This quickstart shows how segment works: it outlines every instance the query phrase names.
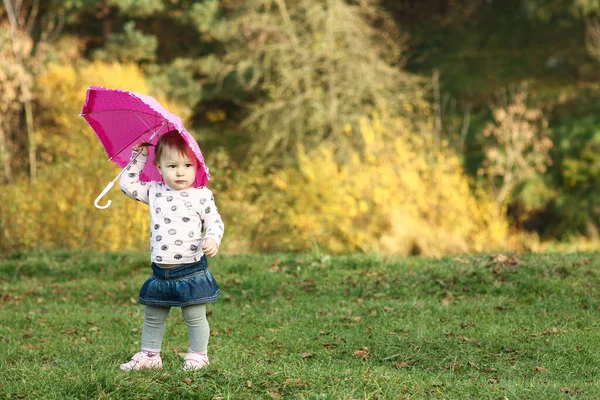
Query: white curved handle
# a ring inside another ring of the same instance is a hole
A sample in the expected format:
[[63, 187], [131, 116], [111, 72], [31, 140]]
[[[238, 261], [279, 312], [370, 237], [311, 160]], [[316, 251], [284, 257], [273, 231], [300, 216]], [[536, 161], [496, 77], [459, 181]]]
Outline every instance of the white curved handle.
[[94, 204], [96, 208], [101, 209], [105, 209], [109, 207], [111, 205], [112, 201], [108, 200], [107, 204], [103, 206], [99, 205], [98, 201], [107, 194], [114, 185], [114, 181], [111, 181], [103, 190], [97, 198], [95, 199]]
[[[98, 201], [107, 194], [108, 191], [113, 187], [115, 183], [126, 170], [129, 166], [133, 164], [137, 157], [142, 153], [143, 153], [143, 149], [141, 149], [136, 153], [135, 153], [129, 162], [110, 183], [109, 183], [95, 200], [94, 203], [95, 207], [99, 209], [106, 209], [111, 205], [112, 201], [108, 200], [106, 205], [102, 206], [98, 205]], [[148, 143], [152, 141], [158, 134], [159, 130], [166, 125], [166, 121], [163, 121], [161, 128], [153, 132], [152, 136], [147, 140]]]

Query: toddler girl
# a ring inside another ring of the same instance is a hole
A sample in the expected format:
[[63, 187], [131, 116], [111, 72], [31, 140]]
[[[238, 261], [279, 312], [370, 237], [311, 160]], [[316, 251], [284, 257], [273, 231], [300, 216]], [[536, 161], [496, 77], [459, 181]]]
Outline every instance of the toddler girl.
[[183, 316], [188, 328], [190, 346], [184, 360], [184, 370], [199, 370], [209, 365], [207, 350], [209, 335], [209, 326], [206, 317], [206, 303], [217, 301], [220, 290], [208, 267], [206, 255], [213, 256], [217, 254], [224, 231], [224, 225], [215, 205], [212, 193], [207, 187], [193, 187], [199, 162], [181, 135], [176, 130], [161, 135], [155, 148], [155, 162], [164, 182], [140, 182], [140, 174], [148, 160], [148, 147], [140, 144], [134, 147], [134, 152], [142, 152], [120, 179], [121, 190], [128, 196], [149, 205], [150, 211], [150, 231], [151, 255], [153, 275], [144, 283], [140, 291], [139, 302], [144, 305], [144, 320], [142, 334], [141, 351], [135, 354], [130, 361], [120, 366], [121, 370], [158, 369], [163, 368], [160, 354], [166, 320], [171, 307], [181, 307]]

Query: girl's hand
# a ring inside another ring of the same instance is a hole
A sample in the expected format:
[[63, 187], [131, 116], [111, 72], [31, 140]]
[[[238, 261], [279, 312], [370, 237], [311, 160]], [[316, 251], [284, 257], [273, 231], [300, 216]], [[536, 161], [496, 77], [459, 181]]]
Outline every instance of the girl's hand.
[[139, 152], [141, 150], [143, 155], [146, 156], [148, 155], [148, 147], [152, 145], [146, 142], [142, 142], [137, 144], [133, 147], [133, 149], [135, 152]]
[[202, 242], [202, 249], [204, 253], [205, 254], [211, 257], [215, 256], [218, 252], [218, 246], [215, 240], [211, 238], [205, 238]]

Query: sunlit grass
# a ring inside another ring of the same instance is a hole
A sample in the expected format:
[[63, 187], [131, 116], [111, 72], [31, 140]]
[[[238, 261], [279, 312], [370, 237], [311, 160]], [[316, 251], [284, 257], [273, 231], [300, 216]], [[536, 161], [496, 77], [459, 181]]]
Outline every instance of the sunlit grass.
[[148, 274], [147, 254], [133, 253], [51, 252], [17, 256], [0, 261], [1, 294], [0, 311], [0, 398], [60, 399], [73, 398], [186, 398], [215, 399], [294, 398], [298, 399], [477, 398], [598, 398], [600, 334], [598, 321], [600, 261], [597, 253], [527, 255], [522, 257], [480, 255], [442, 258], [387, 259], [373, 256], [330, 257], [302, 255], [257, 256], [219, 256], [211, 261], [211, 269], [222, 286], [222, 298], [208, 308], [212, 333], [209, 349], [212, 364], [207, 370], [195, 373], [183, 372], [180, 354], [187, 349], [187, 330], [178, 309], [171, 310], [163, 350], [164, 370], [123, 373], [117, 367], [139, 349], [142, 308], [136, 302], [138, 289]]

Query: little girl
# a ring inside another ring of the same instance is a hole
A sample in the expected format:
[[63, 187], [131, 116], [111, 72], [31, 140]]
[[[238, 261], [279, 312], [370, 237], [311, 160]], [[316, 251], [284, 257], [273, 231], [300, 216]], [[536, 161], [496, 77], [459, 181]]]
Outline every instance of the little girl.
[[141, 143], [134, 147], [134, 152], [143, 151], [120, 179], [121, 190], [128, 196], [149, 205], [151, 222], [150, 233], [152, 269], [154, 274], [141, 286], [139, 301], [144, 305], [144, 320], [142, 334], [141, 351], [135, 354], [130, 361], [119, 366], [123, 370], [162, 369], [161, 348], [167, 317], [171, 307], [181, 307], [183, 316], [188, 328], [190, 342], [188, 352], [184, 359], [184, 370], [194, 370], [203, 368], [209, 365], [207, 350], [209, 335], [209, 326], [206, 317], [206, 303], [216, 301], [221, 291], [209, 270], [206, 255], [213, 256], [217, 254], [224, 231], [224, 225], [215, 205], [212, 193], [207, 187], [193, 187], [199, 162], [181, 135], [176, 130], [161, 135], [155, 148], [155, 162], [164, 182], [140, 182], [140, 174], [148, 160], [148, 148]]

